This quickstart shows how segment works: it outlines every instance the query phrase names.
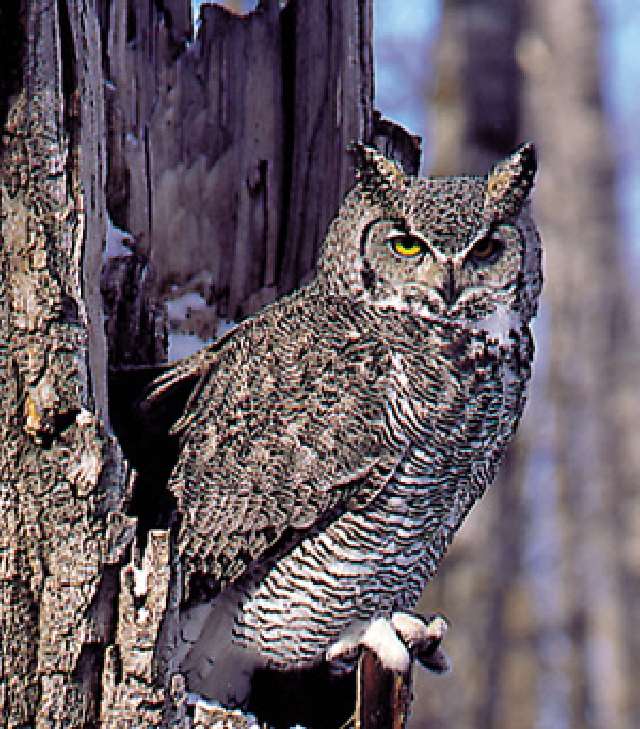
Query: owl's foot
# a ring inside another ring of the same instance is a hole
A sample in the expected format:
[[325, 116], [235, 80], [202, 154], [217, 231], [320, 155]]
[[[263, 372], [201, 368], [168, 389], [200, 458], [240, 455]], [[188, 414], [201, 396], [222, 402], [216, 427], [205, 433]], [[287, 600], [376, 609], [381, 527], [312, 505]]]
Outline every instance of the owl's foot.
[[397, 612], [392, 615], [391, 621], [396, 632], [410, 652], [411, 656], [419, 661], [424, 667], [433, 672], [441, 674], [450, 670], [451, 666], [449, 658], [440, 647], [449, 627], [449, 622], [443, 614], [435, 614], [427, 618], [413, 614], [401, 612]]
[[351, 670], [357, 661], [361, 648], [367, 648], [375, 654], [386, 669], [401, 672], [408, 670], [411, 660], [409, 651], [397, 634], [392, 622], [385, 618], [377, 618], [373, 622], [349, 631], [336, 642], [330, 646], [326, 653], [326, 658], [333, 670]]
[[353, 669], [361, 648], [365, 647], [375, 653], [384, 668], [397, 672], [407, 672], [414, 657], [426, 668], [437, 673], [443, 673], [450, 669], [449, 659], [440, 648], [440, 644], [448, 628], [448, 621], [441, 615], [434, 615], [427, 619], [407, 613], [397, 612], [392, 614], [391, 619], [379, 618], [359, 630], [351, 631], [329, 647], [325, 657], [334, 671], [339, 672]]

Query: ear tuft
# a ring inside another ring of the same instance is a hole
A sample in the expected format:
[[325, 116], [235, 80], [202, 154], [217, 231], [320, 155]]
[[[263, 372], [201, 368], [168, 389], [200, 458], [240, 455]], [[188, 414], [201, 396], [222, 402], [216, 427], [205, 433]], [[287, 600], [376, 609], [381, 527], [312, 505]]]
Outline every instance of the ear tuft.
[[365, 188], [377, 194], [386, 190], [397, 189], [402, 183], [404, 175], [400, 168], [392, 161], [388, 159], [376, 149], [360, 142], [353, 142], [348, 149], [355, 156], [356, 178]]
[[522, 205], [528, 197], [533, 186], [537, 169], [537, 158], [535, 146], [532, 142], [528, 142], [518, 147], [511, 155], [493, 166], [487, 177], [486, 200], [486, 205], [502, 215], [508, 216], [517, 214]]

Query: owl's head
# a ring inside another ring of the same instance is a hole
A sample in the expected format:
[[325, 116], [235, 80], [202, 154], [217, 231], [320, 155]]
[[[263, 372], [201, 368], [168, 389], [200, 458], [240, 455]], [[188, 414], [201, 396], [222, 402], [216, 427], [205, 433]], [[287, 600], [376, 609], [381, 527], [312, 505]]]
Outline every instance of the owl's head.
[[542, 279], [540, 241], [529, 211], [529, 197], [536, 171], [536, 157], [534, 145], [530, 143], [521, 146], [505, 159], [495, 164], [486, 176], [433, 177], [419, 178], [405, 175], [395, 164], [370, 147], [357, 146], [359, 161], [356, 186], [348, 195], [328, 234], [318, 272], [333, 293], [366, 303], [376, 308], [406, 311], [417, 317], [458, 322], [463, 325], [490, 330], [497, 327], [508, 330], [511, 323], [528, 321], [535, 312]]

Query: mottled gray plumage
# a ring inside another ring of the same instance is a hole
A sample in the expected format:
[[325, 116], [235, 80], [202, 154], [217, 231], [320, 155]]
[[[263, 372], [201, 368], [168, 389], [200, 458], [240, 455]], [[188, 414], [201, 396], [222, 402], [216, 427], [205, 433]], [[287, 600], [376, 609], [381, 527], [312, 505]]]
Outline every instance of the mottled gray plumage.
[[499, 460], [522, 412], [533, 350], [529, 322], [534, 314], [541, 285], [540, 242], [529, 212], [528, 197], [536, 170], [533, 145], [525, 145], [483, 177], [411, 178], [370, 148], [360, 148], [359, 178], [329, 229], [315, 278], [309, 285], [240, 324], [221, 341], [177, 367], [157, 383], [153, 399], [195, 370], [203, 374], [179, 425], [183, 449], [170, 483], [181, 517], [178, 545], [184, 567], [184, 596], [190, 607], [184, 614], [175, 660], [193, 689], [224, 701], [242, 701], [252, 668], [266, 665], [281, 669], [309, 666], [322, 661], [333, 644], [356, 643], [373, 619], [412, 609], [469, 508], [493, 480]]

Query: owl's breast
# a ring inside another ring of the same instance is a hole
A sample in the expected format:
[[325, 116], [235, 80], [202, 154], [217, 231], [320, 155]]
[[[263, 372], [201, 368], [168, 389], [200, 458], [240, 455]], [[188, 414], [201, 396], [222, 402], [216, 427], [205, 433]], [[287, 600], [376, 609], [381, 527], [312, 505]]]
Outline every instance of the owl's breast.
[[[530, 333], [526, 330], [512, 331], [507, 345], [483, 332], [463, 328], [441, 326], [430, 331], [419, 347], [399, 347], [393, 357], [393, 367], [387, 412], [387, 430], [410, 445], [402, 464], [417, 473], [421, 471], [481, 494], [492, 478], [506, 444], [513, 434], [524, 405], [525, 389], [529, 377], [532, 350]], [[411, 448], [417, 448], [420, 455], [411, 456]]]

